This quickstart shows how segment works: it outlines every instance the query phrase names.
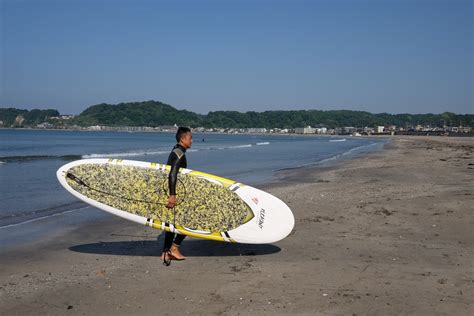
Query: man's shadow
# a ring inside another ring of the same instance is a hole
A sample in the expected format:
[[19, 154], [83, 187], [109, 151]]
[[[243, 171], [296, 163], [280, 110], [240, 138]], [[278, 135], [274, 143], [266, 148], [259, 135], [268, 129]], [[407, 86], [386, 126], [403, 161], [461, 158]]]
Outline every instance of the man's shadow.
[[[272, 244], [245, 244], [231, 243], [207, 240], [199, 239], [193, 239], [188, 237], [184, 240], [181, 248], [184, 254], [189, 257], [218, 256], [253, 256], [273, 254], [278, 252], [282, 249]], [[100, 254], [107, 255], [136, 256], [160, 256], [162, 251], [164, 234], [162, 234], [155, 240], [118, 241], [108, 242], [102, 242], [78, 245], [69, 247], [69, 250], [82, 253]]]

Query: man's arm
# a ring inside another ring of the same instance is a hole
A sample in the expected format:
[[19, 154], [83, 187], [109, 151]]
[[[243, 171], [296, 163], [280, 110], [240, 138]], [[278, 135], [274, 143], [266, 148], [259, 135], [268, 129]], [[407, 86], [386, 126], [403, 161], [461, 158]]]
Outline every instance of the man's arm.
[[168, 178], [169, 186], [169, 197], [167, 207], [170, 208], [174, 207], [176, 204], [176, 188], [179, 169], [180, 168], [181, 158], [174, 152], [170, 155], [172, 155], [171, 168]]
[[178, 172], [180, 167], [179, 165], [179, 161], [180, 159], [176, 157], [176, 159], [174, 159], [171, 165], [171, 168], [168, 179], [169, 181], [169, 195], [176, 195], [176, 187]]

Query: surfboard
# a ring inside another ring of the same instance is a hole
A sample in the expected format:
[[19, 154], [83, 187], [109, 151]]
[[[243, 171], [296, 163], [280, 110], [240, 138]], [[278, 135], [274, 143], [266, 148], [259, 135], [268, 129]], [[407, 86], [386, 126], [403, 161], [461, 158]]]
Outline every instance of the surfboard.
[[261, 244], [277, 242], [289, 235], [294, 226], [294, 217], [289, 207], [277, 197], [256, 188], [228, 179], [199, 171], [183, 168], [179, 171], [177, 187], [177, 205], [171, 209], [166, 207], [168, 196], [168, 176], [171, 166], [158, 163], [116, 159], [83, 159], [68, 163], [57, 170], [57, 177], [60, 183], [66, 190], [79, 199], [95, 207], [134, 222], [159, 229], [200, 238], [226, 242]]

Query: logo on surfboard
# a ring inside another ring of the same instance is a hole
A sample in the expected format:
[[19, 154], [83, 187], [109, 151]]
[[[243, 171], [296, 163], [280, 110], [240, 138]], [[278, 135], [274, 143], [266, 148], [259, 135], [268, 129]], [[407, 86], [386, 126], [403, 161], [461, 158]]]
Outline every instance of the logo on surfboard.
[[263, 229], [263, 225], [265, 218], [265, 209], [262, 208], [260, 211], [258, 221], [258, 225], [260, 229]]

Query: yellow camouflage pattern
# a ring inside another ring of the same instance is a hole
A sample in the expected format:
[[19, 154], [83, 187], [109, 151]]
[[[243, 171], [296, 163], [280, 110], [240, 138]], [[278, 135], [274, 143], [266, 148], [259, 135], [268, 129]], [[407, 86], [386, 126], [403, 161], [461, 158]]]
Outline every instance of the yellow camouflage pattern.
[[99, 202], [124, 211], [163, 222], [186, 227], [191, 229], [212, 232], [222, 232], [231, 230], [243, 224], [252, 213], [248, 205], [234, 192], [223, 186], [191, 174], [179, 174], [177, 188], [177, 206], [172, 209], [166, 208], [168, 197], [168, 177], [169, 169], [165, 170], [113, 164], [81, 164], [68, 169], [67, 183], [75, 190], [83, 195]]

